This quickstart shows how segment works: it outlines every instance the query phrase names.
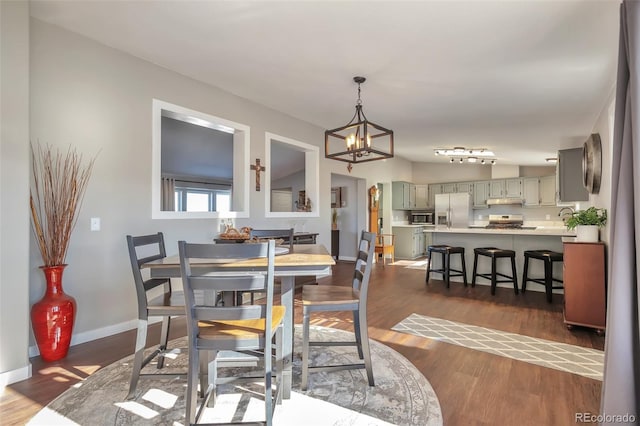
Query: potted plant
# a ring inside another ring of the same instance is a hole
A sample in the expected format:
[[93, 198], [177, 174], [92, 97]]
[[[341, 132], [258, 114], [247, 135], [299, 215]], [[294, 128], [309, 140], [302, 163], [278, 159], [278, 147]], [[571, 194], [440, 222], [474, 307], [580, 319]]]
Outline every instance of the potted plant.
[[604, 227], [607, 221], [607, 213], [606, 209], [599, 209], [591, 206], [590, 208], [573, 212], [567, 219], [565, 223], [568, 230], [576, 230], [577, 241], [582, 242], [595, 242], [599, 241], [599, 228]]
[[69, 348], [76, 309], [75, 299], [62, 291], [62, 276], [71, 235], [77, 221], [79, 211], [95, 159], [85, 162], [75, 149], [70, 148], [64, 153], [48, 145], [44, 147], [38, 145], [36, 150], [32, 145], [32, 165], [33, 179], [30, 194], [30, 202], [32, 226], [43, 261], [41, 268], [44, 273], [46, 281], [46, 289], [44, 297], [31, 307], [31, 320], [35, 338], [42, 360], [53, 361], [66, 357]]

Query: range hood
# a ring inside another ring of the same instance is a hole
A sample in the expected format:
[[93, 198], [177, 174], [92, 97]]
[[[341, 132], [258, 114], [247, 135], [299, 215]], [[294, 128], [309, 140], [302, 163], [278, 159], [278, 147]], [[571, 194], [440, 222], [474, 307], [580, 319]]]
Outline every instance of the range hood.
[[524, 201], [522, 198], [491, 198], [486, 200], [486, 202], [488, 206], [495, 205], [518, 205], [522, 206]]

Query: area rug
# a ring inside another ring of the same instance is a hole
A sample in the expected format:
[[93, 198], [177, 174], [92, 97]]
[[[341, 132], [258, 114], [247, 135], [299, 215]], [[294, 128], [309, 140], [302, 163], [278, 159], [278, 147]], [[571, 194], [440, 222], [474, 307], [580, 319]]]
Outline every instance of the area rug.
[[602, 381], [604, 356], [604, 351], [572, 345], [511, 333], [420, 315], [414, 313], [393, 327], [392, 330], [406, 333], [461, 346], [541, 366], [571, 373]]
[[[376, 341], [370, 341], [376, 387], [369, 387], [364, 370], [310, 373], [308, 391], [300, 391], [301, 353], [296, 349], [301, 348], [301, 326], [295, 327], [292, 398], [277, 407], [274, 417], [274, 425], [430, 425], [442, 425], [442, 414], [437, 396], [426, 378], [404, 357], [392, 349]], [[102, 369], [61, 395], [30, 420], [29, 425], [73, 424], [86, 425], [184, 425], [184, 397], [186, 386], [185, 379], [166, 379], [144, 378], [139, 381], [136, 400], [126, 401], [132, 361], [131, 356]], [[220, 390], [215, 407], [206, 409], [201, 422], [258, 421], [264, 419], [263, 402], [260, 397], [232, 386]], [[311, 364], [352, 363], [357, 361], [356, 348], [342, 347], [324, 347], [311, 351]], [[352, 334], [341, 330], [311, 326], [311, 340], [350, 340]], [[165, 358], [166, 371], [186, 371], [187, 356], [185, 352], [175, 349], [175, 359]], [[186, 346], [186, 337], [171, 342], [172, 349]], [[156, 370], [154, 365], [144, 368]]]

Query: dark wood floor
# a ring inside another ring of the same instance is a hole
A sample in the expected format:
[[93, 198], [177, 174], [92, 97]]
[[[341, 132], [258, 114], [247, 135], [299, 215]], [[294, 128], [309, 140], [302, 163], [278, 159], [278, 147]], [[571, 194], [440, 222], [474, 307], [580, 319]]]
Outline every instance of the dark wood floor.
[[[569, 332], [562, 323], [562, 296], [554, 296], [554, 304], [547, 304], [543, 293], [531, 291], [517, 296], [509, 289], [498, 289], [496, 296], [491, 296], [487, 286], [465, 287], [459, 283], [452, 283], [450, 289], [446, 289], [442, 281], [433, 280], [426, 286], [424, 280], [424, 271], [398, 266], [375, 264], [371, 279], [368, 307], [370, 337], [391, 347], [409, 359], [431, 383], [440, 401], [445, 425], [573, 425], [575, 413], [599, 413], [601, 382], [583, 377], [461, 347], [392, 331], [392, 327], [410, 314], [415, 313], [561, 342], [600, 349], [604, 348], [604, 338], [590, 330], [577, 328]], [[52, 363], [44, 363], [37, 357], [32, 359], [33, 378], [6, 387], [0, 400], [0, 425], [22, 425], [38, 411], [70, 386], [119, 359], [132, 353], [135, 337], [134, 332], [127, 332], [72, 347], [66, 359]], [[349, 285], [353, 264], [339, 261], [332, 277], [320, 279], [319, 285]], [[319, 314], [311, 319], [314, 324], [349, 330], [352, 322], [349, 315]], [[174, 322], [174, 338], [185, 334], [184, 322]], [[296, 309], [296, 322], [301, 323], [301, 309]], [[151, 339], [157, 342], [159, 331], [156, 327]]]

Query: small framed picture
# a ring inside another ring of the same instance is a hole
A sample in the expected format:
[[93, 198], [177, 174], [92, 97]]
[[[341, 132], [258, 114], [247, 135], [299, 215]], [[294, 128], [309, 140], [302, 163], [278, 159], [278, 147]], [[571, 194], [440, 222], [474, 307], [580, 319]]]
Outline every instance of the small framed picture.
[[342, 207], [341, 191], [341, 187], [333, 187], [331, 190], [331, 207], [334, 208], [338, 208]]

